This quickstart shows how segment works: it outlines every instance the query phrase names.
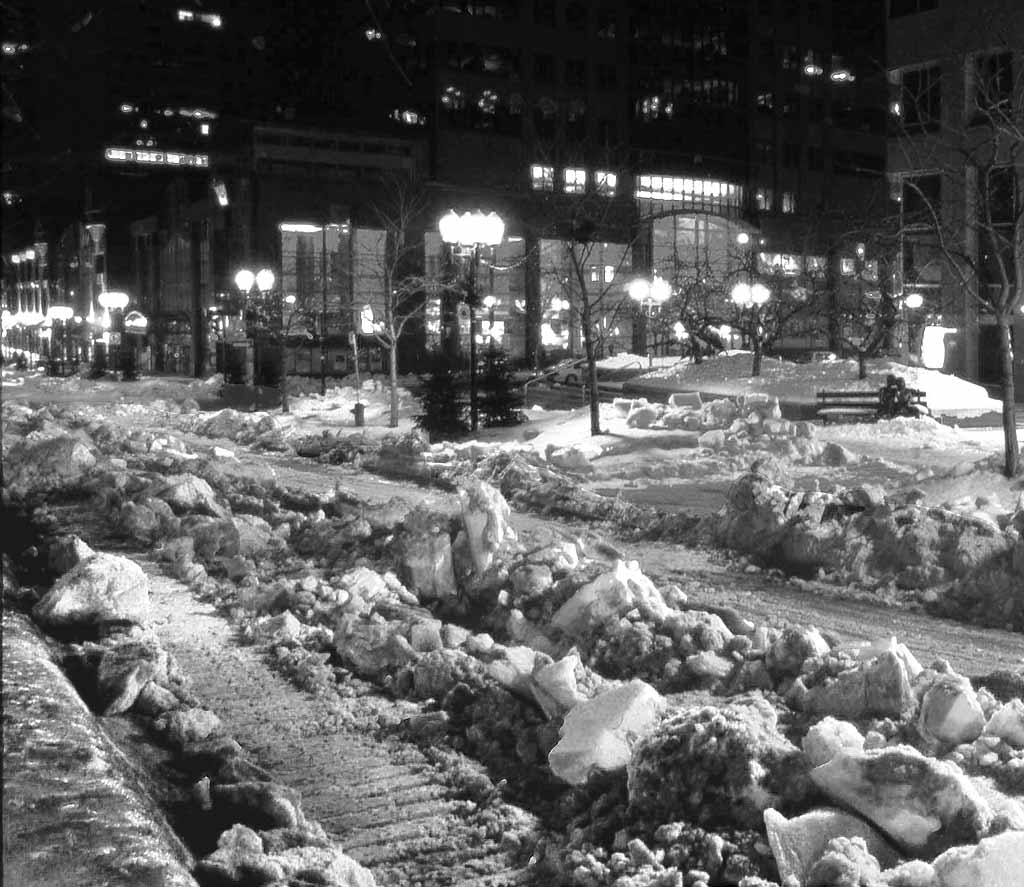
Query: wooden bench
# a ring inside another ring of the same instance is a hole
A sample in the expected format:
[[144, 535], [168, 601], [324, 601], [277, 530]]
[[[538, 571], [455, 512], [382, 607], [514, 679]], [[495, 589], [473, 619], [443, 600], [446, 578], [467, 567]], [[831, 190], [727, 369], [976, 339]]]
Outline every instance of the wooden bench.
[[[832, 391], [822, 390], [817, 393], [818, 410], [817, 415], [826, 423], [843, 419], [850, 421], [873, 421], [888, 417], [886, 408], [883, 401], [884, 386], [874, 391]], [[926, 392], [916, 389], [905, 389], [905, 402], [901, 408], [897, 408], [893, 415], [916, 417], [930, 414], [926, 400]]]

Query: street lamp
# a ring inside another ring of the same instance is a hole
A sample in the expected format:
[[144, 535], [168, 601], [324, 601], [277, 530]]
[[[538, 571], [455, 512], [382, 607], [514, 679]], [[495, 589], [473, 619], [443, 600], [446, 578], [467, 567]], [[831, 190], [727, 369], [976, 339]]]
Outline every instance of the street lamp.
[[133, 310], [124, 317], [124, 328], [128, 347], [125, 353], [125, 363], [124, 378], [135, 380], [138, 376], [138, 368], [137, 351], [148, 327], [148, 318], [138, 310]]
[[268, 268], [263, 268], [256, 272], [246, 268], [242, 268], [235, 274], [234, 281], [241, 295], [242, 301], [242, 312], [246, 327], [246, 335], [252, 342], [253, 366], [253, 382], [258, 385], [262, 382], [262, 375], [260, 363], [260, 343], [256, 341], [256, 329], [258, 324], [250, 322], [249, 309], [249, 297], [254, 288], [259, 292], [262, 301], [266, 299], [272, 290], [276, 279], [272, 270]]
[[99, 305], [109, 312], [114, 312], [105, 325], [109, 326], [109, 331], [105, 336], [113, 350], [114, 358], [112, 362], [115, 373], [120, 369], [121, 347], [121, 340], [123, 332], [123, 311], [129, 301], [129, 297], [125, 292], [105, 291], [99, 294], [98, 299]]
[[[628, 294], [641, 308], [649, 319], [655, 314], [672, 295], [671, 285], [656, 273], [652, 279], [638, 278], [631, 281], [627, 288]], [[645, 329], [644, 346], [648, 352], [649, 362], [653, 366], [653, 351], [647, 347], [647, 337]]]
[[760, 376], [761, 362], [761, 339], [763, 331], [762, 309], [770, 299], [770, 290], [763, 284], [759, 282], [752, 284], [741, 281], [734, 285], [730, 294], [731, 301], [737, 306], [741, 314], [749, 317], [748, 327], [752, 341], [753, 355], [752, 376]]
[[439, 220], [438, 229], [443, 241], [451, 247], [453, 254], [461, 259], [466, 266], [465, 301], [469, 310], [470, 340], [470, 428], [475, 432], [478, 428], [477, 381], [476, 307], [478, 302], [476, 279], [481, 247], [495, 247], [503, 241], [505, 221], [495, 212], [484, 213], [480, 210], [459, 215], [452, 209]]
[[65, 375], [67, 356], [67, 322], [72, 319], [74, 312], [70, 306], [64, 305], [51, 305], [47, 312], [47, 318], [51, 321], [54, 338], [50, 341], [56, 345], [56, 357], [51, 353], [51, 360], [48, 367], [48, 372], [52, 375], [59, 370], [59, 375]]

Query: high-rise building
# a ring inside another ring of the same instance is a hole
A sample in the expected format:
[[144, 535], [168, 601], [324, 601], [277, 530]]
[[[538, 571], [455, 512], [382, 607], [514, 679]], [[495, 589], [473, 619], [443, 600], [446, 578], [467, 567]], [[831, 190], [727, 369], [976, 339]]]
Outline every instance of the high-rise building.
[[[279, 278], [322, 287], [328, 272], [295, 264], [324, 262], [311, 238], [326, 224], [372, 230], [374, 190], [384, 170], [405, 169], [425, 188], [429, 203], [421, 218], [426, 276], [443, 274], [446, 256], [435, 222], [447, 208], [496, 210], [509, 234], [486, 274], [491, 330], [517, 356], [535, 359], [539, 349], [578, 351], [579, 323], [559, 244], [585, 235], [594, 245], [587, 273], [622, 296], [631, 277], [704, 264], [723, 281], [749, 268], [797, 279], [841, 263], [843, 235], [859, 225], [885, 188], [885, 0], [452, 0], [350, 3], [324, 9], [299, 2], [232, 2], [233, 8], [142, 3], [108, 4], [77, 32], [108, 48], [129, 46], [130, 67], [114, 63], [119, 55], [89, 52], [112, 68], [73, 86], [105, 115], [88, 122], [89, 143], [120, 151], [105, 161], [104, 175], [144, 174], [114, 196], [137, 207], [129, 240], [135, 268], [131, 282], [154, 314], [175, 314], [196, 338], [202, 312], [230, 290], [235, 266], [260, 262], [275, 266]], [[155, 197], [141, 185], [167, 166], [167, 151], [200, 158], [208, 138], [210, 168], [175, 169]], [[428, 317], [428, 332], [466, 330], [462, 320]], [[608, 321], [626, 348], [644, 326]], [[116, 28], [109, 10], [122, 5], [132, 10]], [[365, 295], [350, 279], [347, 296], [356, 308]], [[282, 222], [302, 223], [309, 233], [283, 232]], [[90, 209], [110, 212], [93, 190]], [[125, 230], [108, 221], [111, 243]], [[82, 177], [69, 192], [82, 200]], [[256, 126], [225, 125], [248, 117]], [[217, 116], [179, 116], [180, 109]]]
[[171, 3], [148, 0], [113, 0], [96, 5], [75, 0], [56, 0], [43, 4], [3, 4], [13, 45], [4, 44], [4, 54], [18, 64], [18, 78], [5, 84], [18, 114], [4, 125], [4, 190], [10, 192], [12, 213], [5, 213], [5, 240], [18, 241], [20, 228], [38, 232], [50, 243], [48, 277], [51, 301], [69, 302], [79, 316], [95, 315], [101, 289], [126, 289], [131, 271], [127, 236], [128, 222], [158, 206], [169, 183], [196, 195], [211, 189], [211, 159], [229, 143], [238, 119], [249, 116], [260, 97], [251, 91], [258, 74], [252, 37], [215, 6], [187, 0]]
[[[391, 69], [391, 90], [357, 89], [363, 126], [376, 114], [428, 143], [429, 177], [441, 203], [486, 205], [506, 213], [528, 256], [556, 235], [557, 222], [574, 213], [572, 202], [593, 204], [596, 196], [628, 205], [624, 214], [599, 211], [601, 236], [634, 244], [628, 270], [666, 271], [669, 264], [707, 262], [725, 274], [751, 259], [735, 250], [735, 236], [746, 232], [764, 264], [789, 271], [807, 261], [841, 263], [841, 235], [863, 225], [884, 204], [885, 106], [883, 0], [693, 0], [689, 3], [626, 0], [485, 0], [481, 2], [391, 3], [392, 19], [368, 14], [351, 38], [365, 45], [345, 54], [361, 61], [374, 52], [379, 66]], [[525, 282], [526, 303], [550, 301], [542, 279], [537, 296], [529, 279]]]
[[[1017, 293], [1019, 269], [1014, 267], [1014, 229], [1020, 230], [1024, 201], [1024, 6], [1017, 0], [978, 0], [969, 4], [952, 0], [890, 0], [888, 27], [888, 60], [891, 132], [888, 159], [892, 196], [900, 211], [902, 244], [901, 269], [903, 293], [913, 296], [911, 314], [947, 330], [950, 368], [972, 379], [992, 384], [1001, 378], [997, 305]], [[1017, 391], [1024, 389], [1024, 351], [1018, 347], [1014, 365]], [[1018, 310], [1010, 320], [1017, 342], [1024, 340], [1024, 316]]]

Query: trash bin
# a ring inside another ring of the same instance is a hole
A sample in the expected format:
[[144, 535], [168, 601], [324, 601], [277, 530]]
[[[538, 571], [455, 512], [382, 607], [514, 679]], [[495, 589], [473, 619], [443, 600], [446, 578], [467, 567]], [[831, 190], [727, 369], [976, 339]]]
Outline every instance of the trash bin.
[[363, 427], [365, 423], [365, 405], [357, 402], [351, 411], [355, 418], [355, 427]]

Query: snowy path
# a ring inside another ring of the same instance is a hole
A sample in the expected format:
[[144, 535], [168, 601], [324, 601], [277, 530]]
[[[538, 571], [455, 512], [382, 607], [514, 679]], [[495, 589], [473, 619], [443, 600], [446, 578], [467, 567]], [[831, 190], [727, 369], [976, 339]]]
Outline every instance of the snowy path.
[[473, 805], [465, 802], [415, 745], [378, 731], [378, 724], [412, 714], [416, 708], [372, 693], [344, 699], [328, 694], [316, 696], [300, 691], [268, 666], [259, 648], [238, 644], [230, 625], [209, 606], [194, 599], [185, 585], [164, 575], [155, 561], [140, 552], [128, 552], [150, 575], [153, 628], [184, 671], [201, 703], [217, 714], [233, 737], [278, 781], [301, 792], [304, 812], [339, 838], [346, 852], [373, 871], [379, 885], [430, 887], [509, 887], [529, 883], [528, 872], [516, 866], [511, 852], [502, 846], [500, 835], [490, 837], [472, 814]]

